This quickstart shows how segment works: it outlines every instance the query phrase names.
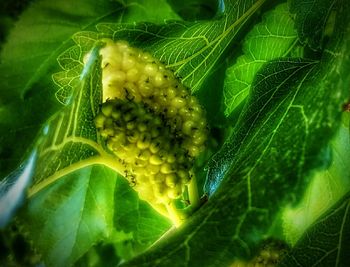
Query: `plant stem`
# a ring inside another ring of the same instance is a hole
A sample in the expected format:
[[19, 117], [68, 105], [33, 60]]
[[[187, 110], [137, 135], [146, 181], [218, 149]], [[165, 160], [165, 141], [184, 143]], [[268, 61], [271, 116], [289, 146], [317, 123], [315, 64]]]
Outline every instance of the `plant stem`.
[[195, 174], [191, 171], [192, 178], [189, 185], [188, 186], [188, 193], [191, 206], [191, 207], [194, 211], [200, 204], [200, 199], [199, 197], [197, 183]]
[[182, 215], [181, 211], [178, 210], [175, 206], [173, 201], [168, 204], [166, 204], [166, 207], [168, 212], [168, 216], [171, 220], [174, 223], [175, 227], [179, 227], [183, 222], [184, 221], [184, 217]]
[[[154, 209], [159, 213], [165, 217], [169, 218], [169, 214], [168, 209], [164, 206], [166, 205], [161, 204], [157, 204], [150, 202], [148, 202], [152, 207]], [[170, 219], [172, 220], [171, 217]]]

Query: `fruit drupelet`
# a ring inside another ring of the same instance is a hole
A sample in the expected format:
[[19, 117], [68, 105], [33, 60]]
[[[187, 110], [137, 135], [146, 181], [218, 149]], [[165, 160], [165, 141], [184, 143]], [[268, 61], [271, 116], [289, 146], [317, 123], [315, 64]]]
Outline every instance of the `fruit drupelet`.
[[181, 83], [172, 72], [150, 54], [139, 49], [132, 47], [125, 41], [114, 42], [108, 39], [103, 39], [105, 46], [100, 49], [102, 74], [103, 96], [101, 111], [95, 118], [95, 124], [108, 149], [115, 154], [124, 166], [124, 174], [141, 198], [158, 207], [162, 205], [166, 208], [175, 199], [181, 197], [192, 178], [191, 171], [195, 158], [203, 151], [207, 136], [207, 126], [204, 111], [197, 100]]

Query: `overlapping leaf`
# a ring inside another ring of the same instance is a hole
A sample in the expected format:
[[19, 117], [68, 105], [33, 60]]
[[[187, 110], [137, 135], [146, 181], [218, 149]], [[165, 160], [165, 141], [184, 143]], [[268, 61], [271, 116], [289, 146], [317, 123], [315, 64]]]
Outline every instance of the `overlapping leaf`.
[[289, 12], [287, 2], [278, 6], [273, 10], [265, 14], [263, 22], [255, 26], [247, 35], [243, 47], [244, 55], [239, 57], [234, 65], [227, 69], [224, 88], [225, 112], [226, 116], [229, 116], [234, 109], [249, 95], [252, 82], [257, 72], [267, 61], [286, 56], [296, 43], [297, 38], [297, 34], [294, 28], [294, 22]]

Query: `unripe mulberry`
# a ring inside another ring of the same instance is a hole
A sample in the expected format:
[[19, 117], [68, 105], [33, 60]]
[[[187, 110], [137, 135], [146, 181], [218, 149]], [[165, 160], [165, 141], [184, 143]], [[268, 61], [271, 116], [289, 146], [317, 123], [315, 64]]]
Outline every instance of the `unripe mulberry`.
[[[142, 103], [155, 113], [160, 115], [165, 118], [165, 122], [185, 140], [188, 141], [183, 143], [184, 148], [188, 151], [190, 157], [196, 157], [199, 153], [203, 151], [207, 133], [207, 127], [204, 112], [197, 100], [179, 81], [170, 70], [167, 70], [164, 65], [154, 58], [148, 53], [136, 48], [131, 47], [124, 41], [115, 42], [107, 39], [105, 47], [100, 50], [102, 57], [102, 67], [103, 101], [116, 98], [126, 100], [131, 100], [135, 102]], [[118, 60], [114, 59], [119, 56]]]
[[[140, 197], [148, 201], [169, 202], [171, 199], [178, 198], [185, 189], [186, 183], [176, 172], [181, 170], [189, 175], [190, 168], [177, 159], [187, 158], [187, 151], [182, 145], [182, 141], [160, 115], [156, 114], [142, 103], [137, 103], [129, 100], [115, 99], [108, 100], [102, 104], [101, 111], [95, 118], [95, 124], [105, 141], [108, 149], [114, 153], [122, 162], [125, 169], [124, 175], [134, 184], [134, 188], [139, 192]], [[113, 114], [123, 112], [117, 119], [113, 119]], [[153, 130], [157, 130], [160, 134], [152, 135]], [[131, 122], [134, 125], [131, 130], [129, 126]], [[193, 161], [189, 157], [188, 161]], [[141, 181], [137, 178], [142, 177]]]
[[139, 193], [140, 197], [152, 203], [161, 203], [166, 204], [181, 196], [190, 180], [190, 170], [194, 160], [203, 150], [207, 135], [207, 127], [203, 109], [198, 102], [180, 82], [171, 71], [148, 53], [130, 46], [124, 41], [114, 42], [110, 40], [102, 40], [107, 44], [99, 51], [102, 58], [102, 68], [103, 102], [101, 106], [101, 111], [95, 118], [95, 125], [106, 144], [107, 148], [117, 156], [123, 163], [126, 178], [130, 180]]

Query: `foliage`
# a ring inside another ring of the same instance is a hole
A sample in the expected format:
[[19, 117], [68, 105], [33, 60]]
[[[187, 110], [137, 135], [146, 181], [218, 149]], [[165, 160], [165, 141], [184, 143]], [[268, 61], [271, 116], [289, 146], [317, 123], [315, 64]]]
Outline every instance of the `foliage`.
[[350, 241], [349, 223], [349, 209], [350, 205], [349, 198], [349, 193], [348, 193], [339, 201], [324, 215], [315, 222], [298, 242], [290, 253], [287, 254], [280, 265], [283, 266], [346, 266], [348, 257], [347, 253]]
[[[288, 244], [292, 247], [281, 262], [281, 266], [326, 266], [346, 266], [346, 253], [350, 248], [348, 228], [350, 180], [348, 166], [350, 146], [350, 134], [346, 104], [350, 102], [350, 2], [338, 0], [292, 0], [287, 2], [258, 0], [189, 1], [101, 0], [55, 1], [40, 0], [32, 2], [20, 16], [1, 47], [0, 112], [0, 204], [12, 199], [11, 205], [0, 205], [4, 223], [19, 229], [21, 240], [24, 236], [31, 248], [24, 251], [33, 255], [26, 257], [26, 265], [44, 263], [48, 266], [107, 266], [119, 264], [123, 266], [227, 266], [251, 259], [258, 255], [261, 244], [272, 238]], [[172, 227], [171, 222], [139, 198], [119, 172], [119, 163], [107, 150], [94, 125], [94, 119], [100, 108], [102, 89], [99, 50], [100, 38], [127, 40], [132, 45], [149, 52], [167, 66], [200, 102], [207, 111], [210, 133], [207, 149], [194, 164], [199, 186], [205, 184], [201, 193], [207, 201], [178, 228]], [[6, 264], [21, 265], [11, 231], [3, 230], [0, 240], [8, 255], [1, 257]], [[90, 51], [94, 56], [88, 64], [84, 64], [84, 56]], [[25, 184], [21, 183], [22, 171], [30, 168]], [[31, 166], [26, 165], [34, 150], [36, 157]], [[25, 193], [27, 198], [22, 208], [18, 209]]]

